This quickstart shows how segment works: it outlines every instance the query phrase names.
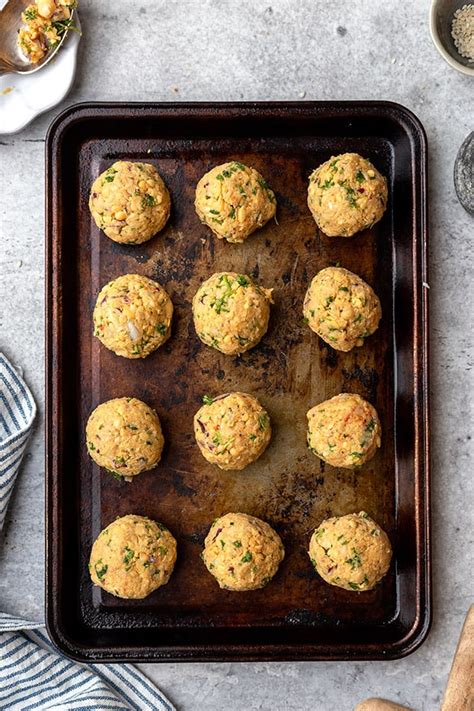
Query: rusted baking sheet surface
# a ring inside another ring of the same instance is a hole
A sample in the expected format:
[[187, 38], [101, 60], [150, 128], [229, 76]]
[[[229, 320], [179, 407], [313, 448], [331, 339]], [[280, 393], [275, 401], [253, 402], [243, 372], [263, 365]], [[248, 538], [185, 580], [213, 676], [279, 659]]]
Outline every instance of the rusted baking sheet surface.
[[[175, 105], [81, 105], [68, 109], [50, 129], [47, 148], [48, 254], [47, 610], [50, 633], [64, 652], [83, 659], [315, 659], [396, 658], [414, 649], [427, 633], [430, 617], [428, 525], [426, 300], [421, 283], [426, 280], [425, 170], [426, 152], [423, 129], [411, 114], [393, 103], [306, 104]], [[164, 522], [178, 539], [178, 562], [170, 583], [143, 601], [123, 601], [92, 587], [86, 570], [90, 547], [99, 530], [116, 517], [130, 513], [143, 514]], [[164, 178], [172, 194], [172, 216], [166, 229], [144, 246], [119, 246], [99, 233], [86, 206], [90, 185], [99, 172], [118, 158], [152, 162]], [[306, 205], [307, 178], [312, 169], [332, 154], [353, 150], [369, 158], [388, 177], [390, 197], [387, 213], [378, 225], [352, 239], [329, 239], [319, 233]], [[155, 277], [168, 291], [176, 308], [172, 336], [166, 345], [142, 361], [128, 361], [104, 349], [92, 335], [92, 310], [99, 288], [111, 279], [127, 272]], [[238, 358], [227, 357], [199, 342], [191, 322], [191, 300], [199, 284], [213, 272], [228, 270], [248, 273], [262, 286], [275, 288], [269, 331], [259, 346]], [[390, 573], [376, 590], [357, 595], [325, 584], [313, 571], [306, 552], [312, 530], [324, 517], [365, 510], [388, 532], [396, 552]], [[167, 441], [159, 468], [139, 476], [130, 484], [118, 482], [95, 466], [86, 453], [83, 432], [88, 415], [99, 402], [124, 395], [139, 397], [157, 409]], [[243, 511], [266, 519], [283, 538], [287, 556], [274, 580], [263, 590], [238, 594], [220, 590], [200, 560], [203, 540], [212, 519], [228, 511]], [[195, 184], [209, 167], [234, 158], [260, 170], [277, 195], [279, 218], [237, 247], [216, 239], [198, 220], [193, 207]], [[323, 267], [338, 264], [352, 270], [372, 285], [382, 301], [383, 317], [379, 330], [361, 347], [345, 354], [330, 349], [302, 323], [302, 300], [309, 281]], [[271, 415], [274, 436], [264, 455], [242, 473], [223, 472], [205, 462], [193, 440], [192, 419], [204, 393], [214, 395], [235, 390], [256, 394]], [[382, 422], [383, 445], [373, 460], [356, 472], [335, 469], [319, 461], [306, 447], [306, 412], [311, 406], [342, 391], [357, 392], [375, 404]]]

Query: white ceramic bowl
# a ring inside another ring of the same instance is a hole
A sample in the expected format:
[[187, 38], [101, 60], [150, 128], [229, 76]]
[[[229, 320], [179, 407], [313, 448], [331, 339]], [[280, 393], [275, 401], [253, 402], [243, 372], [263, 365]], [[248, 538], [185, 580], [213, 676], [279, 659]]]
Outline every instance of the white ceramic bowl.
[[454, 12], [465, 5], [470, 3], [470, 0], [433, 0], [430, 13], [430, 30], [432, 39], [435, 46], [442, 57], [452, 67], [463, 74], [474, 76], [474, 62], [470, 61], [458, 53], [451, 34], [451, 29]]
[[[65, 97], [71, 89], [76, 71], [77, 56], [80, 34], [74, 31], [69, 31], [63, 45], [58, 51], [55, 57], [43, 68], [32, 74], [6, 74], [0, 77], [0, 135], [16, 133], [21, 130], [39, 115], [59, 104]], [[74, 25], [80, 30], [80, 21], [76, 10], [74, 18]]]

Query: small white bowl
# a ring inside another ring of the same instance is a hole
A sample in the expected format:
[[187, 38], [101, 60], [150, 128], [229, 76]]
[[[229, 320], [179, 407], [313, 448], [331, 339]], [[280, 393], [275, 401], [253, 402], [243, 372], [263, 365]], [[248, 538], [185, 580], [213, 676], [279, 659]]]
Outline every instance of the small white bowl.
[[474, 63], [468, 59], [460, 55], [454, 43], [451, 33], [451, 29], [453, 16], [456, 10], [462, 8], [464, 4], [469, 4], [469, 0], [433, 0], [430, 13], [430, 31], [433, 42], [438, 51], [445, 61], [452, 67], [458, 71], [466, 75], [474, 76]]
[[[52, 108], [63, 100], [72, 86], [76, 70], [78, 47], [81, 36], [78, 32], [69, 31], [63, 45], [52, 60], [41, 69], [31, 74], [6, 74], [0, 77], [0, 135], [12, 134], [21, 130], [39, 115]], [[80, 21], [76, 10], [74, 21], [75, 26], [80, 30]]]

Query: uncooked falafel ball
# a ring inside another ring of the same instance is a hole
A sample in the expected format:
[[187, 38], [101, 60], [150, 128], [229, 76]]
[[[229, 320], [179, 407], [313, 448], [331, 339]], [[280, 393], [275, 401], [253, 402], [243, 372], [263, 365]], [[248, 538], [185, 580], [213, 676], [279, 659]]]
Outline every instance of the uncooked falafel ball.
[[160, 460], [164, 442], [159, 418], [155, 411], [145, 403], [135, 398], [122, 397], [101, 403], [91, 414], [86, 425], [86, 440], [88, 452], [94, 461], [111, 472], [128, 480], [132, 477], [156, 466]]
[[216, 579], [221, 588], [234, 591], [248, 591], [264, 587], [274, 576], [285, 554], [281, 539], [269, 524], [255, 517], [240, 513], [228, 513], [214, 521], [205, 540], [205, 545], [202, 558], [208, 570]]
[[381, 428], [378, 416], [374, 407], [360, 396], [356, 394], [342, 393], [311, 408], [307, 413], [308, 423], [307, 441], [310, 448], [318, 457], [334, 467], [353, 469], [365, 463], [373, 457], [381, 442]]
[[157, 282], [144, 276], [133, 274], [126, 274], [106, 284], [99, 293], [93, 315], [94, 327], [94, 335], [110, 350], [121, 356], [132, 359], [145, 357], [165, 343], [170, 336], [173, 305], [165, 289]]
[[228, 355], [237, 355], [254, 347], [261, 339], [267, 330], [272, 300], [272, 289], [265, 289], [255, 284], [249, 276], [231, 272], [215, 273], [201, 285], [193, 298], [192, 308], [194, 323], [197, 334], [201, 341]]
[[170, 195], [160, 175], [152, 165], [139, 162], [117, 161], [94, 181], [89, 198], [89, 206], [96, 225], [112, 240], [120, 243], [139, 244], [148, 240], [164, 227], [168, 219], [170, 211]]
[[89, 569], [92, 582], [115, 596], [127, 599], [141, 599], [167, 583], [172, 573], [176, 560], [176, 541], [170, 532], [161, 524], [143, 516], [130, 514], [115, 520], [100, 533], [93, 545], [90, 558]]
[[196, 441], [205, 459], [224, 470], [241, 470], [258, 458], [266, 448], [271, 438], [271, 428], [268, 414], [255, 397], [246, 393], [237, 392], [213, 398], [204, 395], [203, 404], [194, 417], [194, 430]]
[[364, 512], [326, 519], [316, 528], [311, 538], [309, 548], [309, 557], [319, 575], [329, 584], [349, 590], [364, 591], [373, 589], [382, 579], [390, 567], [392, 552], [390, 542], [385, 532]]
[[320, 271], [313, 279], [305, 295], [303, 307], [303, 314], [310, 328], [334, 349], [347, 352], [356, 346], [361, 346], [366, 338], [375, 332], [382, 316], [380, 301], [370, 286], [354, 273], [339, 267], [329, 267]]
[[318, 226], [326, 235], [350, 237], [378, 222], [384, 214], [387, 202], [387, 181], [368, 160], [355, 153], [345, 153], [331, 158], [320, 166], [311, 174], [308, 191], [308, 205]]
[[215, 167], [202, 177], [196, 186], [195, 206], [197, 214], [202, 222], [211, 228], [218, 238], [223, 238], [232, 243], [240, 243], [245, 241], [249, 235], [262, 226], [275, 215], [276, 207], [275, 195], [261, 175], [256, 170], [236, 161], [232, 161]]

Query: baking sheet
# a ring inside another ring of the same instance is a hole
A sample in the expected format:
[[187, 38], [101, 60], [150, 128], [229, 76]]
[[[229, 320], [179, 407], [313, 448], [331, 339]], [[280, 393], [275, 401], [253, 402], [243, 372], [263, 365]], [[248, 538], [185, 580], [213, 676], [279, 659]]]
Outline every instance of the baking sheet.
[[[80, 105], [67, 110], [49, 129], [47, 152], [48, 309], [47, 616], [51, 636], [67, 654], [84, 659], [278, 659], [392, 658], [410, 652], [426, 635], [430, 617], [428, 536], [426, 299], [422, 284], [426, 279], [425, 169], [426, 149], [422, 127], [410, 113], [393, 103], [302, 104], [149, 105]], [[142, 601], [122, 601], [90, 585], [87, 568], [90, 547], [98, 532], [118, 515], [139, 513], [166, 523], [178, 541], [178, 563], [169, 584]], [[161, 173], [172, 194], [172, 214], [167, 228], [147, 244], [132, 247], [115, 244], [100, 233], [90, 216], [86, 201], [93, 179], [116, 159], [151, 161]], [[318, 231], [306, 205], [307, 178], [311, 170], [333, 154], [354, 150], [369, 158], [388, 177], [390, 202], [382, 222], [353, 239], [327, 238]], [[156, 279], [168, 290], [175, 307], [172, 336], [166, 345], [142, 361], [118, 358], [92, 337], [92, 311], [98, 291], [107, 281], [123, 273], [141, 273]], [[237, 358], [228, 357], [202, 344], [194, 333], [190, 302], [200, 282], [215, 272], [229, 270], [250, 274], [262, 286], [275, 288], [269, 332], [257, 347]], [[91, 410], [106, 399], [128, 395], [138, 397], [158, 409], [167, 443], [160, 466], [128, 483], [117, 482], [88, 458], [82, 433]], [[394, 564], [382, 584], [372, 591], [356, 594], [325, 584], [313, 570], [306, 552], [312, 531], [325, 517], [366, 510], [388, 533], [394, 548]], [[246, 512], [267, 520], [282, 537], [287, 555], [275, 579], [263, 590], [240, 594], [220, 590], [200, 559], [203, 539], [213, 519], [229, 510]], [[239, 246], [219, 240], [197, 219], [193, 205], [195, 184], [211, 166], [234, 159], [253, 166], [263, 174], [277, 195], [278, 217]], [[339, 263], [370, 283], [382, 301], [383, 317], [379, 330], [361, 347], [347, 353], [333, 351], [302, 323], [302, 302], [309, 280], [323, 267]], [[193, 439], [192, 419], [204, 393], [214, 395], [235, 390], [256, 394], [272, 418], [273, 438], [263, 457], [242, 472], [223, 472], [204, 461]], [[373, 459], [357, 471], [335, 469], [319, 460], [306, 448], [306, 410], [341, 391], [360, 393], [377, 407], [382, 426], [382, 447]]]

